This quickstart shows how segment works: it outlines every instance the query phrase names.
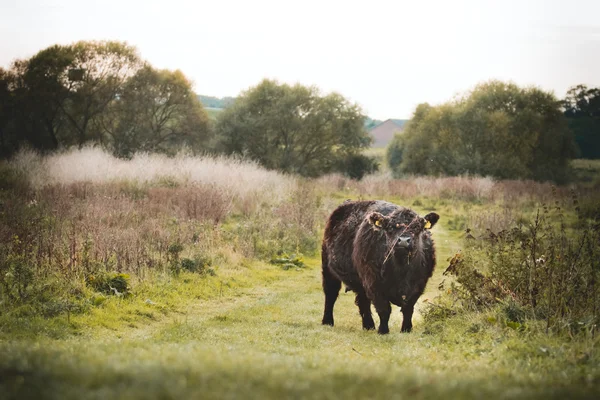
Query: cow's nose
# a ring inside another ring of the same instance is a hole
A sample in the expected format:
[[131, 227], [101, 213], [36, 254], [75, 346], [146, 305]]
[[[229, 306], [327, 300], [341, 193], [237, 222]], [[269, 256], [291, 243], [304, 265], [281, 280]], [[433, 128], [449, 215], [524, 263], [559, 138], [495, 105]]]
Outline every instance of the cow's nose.
[[400, 247], [407, 248], [410, 246], [411, 241], [411, 237], [409, 236], [400, 236], [398, 239], [397, 245]]

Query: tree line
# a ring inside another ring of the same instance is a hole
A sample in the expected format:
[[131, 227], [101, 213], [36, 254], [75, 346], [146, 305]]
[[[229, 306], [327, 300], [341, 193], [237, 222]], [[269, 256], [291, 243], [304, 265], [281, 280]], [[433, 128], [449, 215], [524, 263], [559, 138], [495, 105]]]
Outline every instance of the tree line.
[[565, 100], [559, 100], [552, 94], [534, 87], [522, 88], [514, 84], [497, 81], [492, 81], [478, 85], [468, 94], [434, 107], [426, 103], [418, 105], [404, 133], [395, 137], [388, 148], [387, 155], [388, 163], [396, 176], [408, 174], [447, 175], [473, 174], [490, 176], [503, 179], [531, 179], [561, 182], [568, 180], [568, 161], [578, 155], [591, 158], [598, 158], [600, 136], [598, 112], [598, 90], [579, 86], [571, 90]]
[[152, 151], [171, 152], [184, 145], [196, 150], [205, 145], [210, 136], [208, 118], [192, 89], [190, 81], [180, 71], [158, 70], [141, 60], [135, 48], [121, 42], [80, 42], [70, 45], [55, 45], [41, 51], [29, 59], [15, 61], [9, 69], [0, 69], [0, 99], [2, 103], [0, 114], [0, 145], [2, 156], [9, 156], [25, 144], [40, 151], [51, 151], [61, 148], [96, 143], [103, 145], [117, 155], [127, 157], [137, 151]]
[[[24, 146], [45, 152], [93, 143], [104, 147], [119, 157], [130, 157], [137, 152], [157, 152], [173, 154], [184, 148], [194, 153], [216, 153], [240, 155], [257, 161], [267, 168], [311, 177], [333, 172], [340, 172], [357, 179], [378, 169], [378, 162], [362, 153], [373, 142], [365, 128], [377, 122], [366, 117], [361, 108], [337, 93], [323, 94], [315, 86], [289, 85], [266, 79], [234, 98], [219, 99], [203, 96], [202, 101], [225, 107], [214, 123], [210, 120], [190, 82], [181, 71], [160, 70], [141, 59], [135, 47], [116, 41], [83, 41], [74, 44], [51, 46], [24, 60], [15, 60], [8, 69], [0, 68], [0, 157], [7, 158]], [[438, 106], [419, 104], [403, 134], [395, 138], [388, 148], [388, 162], [395, 175], [412, 174], [475, 174], [506, 178], [526, 178], [561, 181], [566, 179], [568, 160], [576, 156], [600, 158], [600, 89], [580, 85], [570, 90], [563, 101], [537, 88], [522, 88], [510, 83], [492, 81], [480, 85], [464, 96]]]
[[314, 177], [329, 172], [342, 172], [357, 178], [377, 167], [373, 160], [361, 154], [361, 150], [370, 145], [370, 139], [364, 127], [365, 116], [359, 106], [351, 103], [339, 94], [322, 95], [316, 87], [291, 86], [266, 79], [236, 99], [202, 98], [218, 105], [228, 105], [227, 110], [212, 125], [190, 82], [181, 71], [159, 70], [142, 60], [135, 48], [124, 43], [111, 41], [84, 41], [69, 45], [55, 45], [41, 51], [29, 59], [14, 61], [9, 68], [0, 70], [0, 157], [9, 157], [24, 145], [43, 152], [93, 143], [101, 145], [119, 157], [130, 157], [136, 152], [158, 152], [172, 154], [184, 148], [195, 153], [214, 153], [237, 154], [256, 160], [268, 168]]

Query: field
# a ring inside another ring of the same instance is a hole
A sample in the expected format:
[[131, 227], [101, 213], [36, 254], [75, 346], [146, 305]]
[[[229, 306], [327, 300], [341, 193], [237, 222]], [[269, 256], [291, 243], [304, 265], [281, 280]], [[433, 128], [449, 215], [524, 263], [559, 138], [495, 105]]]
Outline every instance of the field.
[[205, 107], [204, 109], [207, 113], [210, 119], [210, 120], [215, 121], [220, 113], [224, 110], [220, 108], [215, 108]]
[[[597, 213], [598, 188], [587, 184], [556, 188], [548, 184], [514, 181], [496, 182], [487, 178], [417, 178], [394, 181], [384, 173], [356, 182], [337, 175], [307, 181], [265, 170], [245, 161], [214, 158], [139, 156], [130, 161], [116, 160], [99, 150], [87, 149], [44, 158], [26, 152], [0, 168], [2, 261], [0, 273], [0, 393], [8, 399], [179, 398], [532, 398], [597, 398], [600, 393], [600, 356], [595, 321], [577, 331], [557, 325], [548, 331], [545, 321], [511, 320], [506, 303], [474, 309], [453, 296], [452, 276], [442, 275], [457, 252], [469, 254], [466, 229], [478, 239], [488, 230], [498, 232], [533, 217], [544, 204], [570, 202], [577, 193], [580, 218], [564, 207], [566, 230], [578, 230]], [[335, 309], [336, 327], [321, 326], [323, 295], [321, 290], [319, 245], [326, 216], [347, 198], [356, 199], [378, 198], [409, 206], [421, 214], [435, 210], [442, 217], [432, 231], [436, 243], [438, 266], [417, 306], [412, 334], [400, 334], [401, 313], [394, 307], [388, 336], [362, 330], [352, 293], [341, 293]]]

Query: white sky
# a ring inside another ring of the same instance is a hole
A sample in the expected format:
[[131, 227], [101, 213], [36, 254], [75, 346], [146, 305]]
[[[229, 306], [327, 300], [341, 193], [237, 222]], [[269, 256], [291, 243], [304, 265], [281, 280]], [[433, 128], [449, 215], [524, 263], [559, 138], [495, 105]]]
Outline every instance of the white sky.
[[275, 78], [282, 82], [316, 85], [326, 92], [335, 91], [360, 104], [372, 118], [409, 118], [417, 104], [424, 102], [437, 104], [471, 88], [479, 82], [491, 79], [511, 80], [520, 85], [536, 85], [562, 98], [569, 87], [580, 83], [600, 87], [600, 1], [596, 0], [410, 1], [327, 1], [216, 0], [204, 1], [163, 0], [134, 1], [122, 0], [0, 0], [0, 65], [6, 67], [16, 58], [26, 58], [55, 43], [67, 44], [80, 40], [121, 40], [137, 47], [142, 57], [158, 68], [180, 69], [193, 80], [198, 93], [216, 96], [234, 96], [265, 78]]

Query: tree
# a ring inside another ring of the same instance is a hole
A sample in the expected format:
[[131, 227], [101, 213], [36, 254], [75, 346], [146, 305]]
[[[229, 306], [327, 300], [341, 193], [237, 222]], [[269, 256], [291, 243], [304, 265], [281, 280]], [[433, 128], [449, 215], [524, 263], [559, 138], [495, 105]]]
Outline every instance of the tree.
[[80, 147], [90, 140], [101, 141], [102, 133], [98, 118], [103, 114], [111, 102], [120, 95], [127, 80], [136, 73], [141, 66], [141, 62], [135, 48], [120, 42], [79, 42], [63, 49], [72, 59], [69, 69], [66, 73], [79, 72], [81, 74], [73, 74], [68, 81], [63, 81], [68, 88], [70, 93], [65, 102], [60, 105], [61, 109], [75, 131], [76, 143]]
[[584, 85], [578, 85], [571, 88], [563, 102], [564, 114], [566, 117], [570, 128], [573, 132], [575, 136], [575, 140], [579, 148], [581, 157], [586, 158], [595, 159], [600, 158], [600, 88], [589, 88]]
[[24, 144], [43, 151], [51, 151], [60, 147], [81, 146], [89, 142], [99, 143], [111, 149], [118, 155], [127, 157], [137, 151], [156, 151], [172, 153], [184, 146], [193, 151], [207, 150], [211, 132], [207, 115], [192, 90], [191, 84], [181, 71], [156, 70], [139, 59], [136, 49], [122, 42], [79, 42], [72, 45], [55, 45], [41, 51], [29, 59], [15, 61], [9, 70], [0, 69], [0, 136], [1, 156], [8, 157]]
[[339, 94], [333, 93], [322, 97], [317, 88], [298, 85], [291, 86], [264, 79], [260, 84], [245, 92], [219, 116], [216, 128], [219, 141], [218, 148], [227, 154], [242, 154], [258, 161], [265, 167], [306, 176], [315, 176], [335, 170], [341, 165], [343, 160], [370, 145], [370, 138], [364, 128], [364, 116], [359, 106], [351, 103]]
[[400, 134], [395, 134], [392, 140], [389, 144], [386, 150], [386, 159], [394, 177], [398, 178], [400, 171], [400, 166], [402, 162], [403, 158], [403, 150], [405, 145], [404, 140], [404, 135]]
[[67, 73], [73, 62], [72, 54], [68, 52], [66, 47], [55, 45], [39, 52], [28, 60], [18, 60], [13, 63], [13, 70], [18, 78], [18, 83], [15, 89], [21, 115], [21, 122], [26, 124], [20, 128], [27, 138], [29, 143], [39, 150], [53, 150], [58, 148], [60, 143], [69, 137], [67, 122], [63, 111], [65, 103], [71, 94], [68, 85]]
[[[68, 46], [55, 45], [41, 51], [29, 59], [15, 61], [1, 79], [4, 83], [3, 96], [10, 98], [11, 118], [10, 128], [18, 143], [8, 153], [24, 142], [38, 150], [53, 150], [61, 146], [82, 145], [90, 141], [100, 142], [102, 138], [98, 123], [100, 118], [110, 104], [121, 92], [124, 84], [141, 65], [136, 49], [121, 42], [79, 42]], [[4, 137], [9, 133], [3, 133]]]
[[111, 145], [116, 155], [128, 157], [136, 151], [174, 153], [183, 146], [198, 151], [207, 147], [211, 132], [208, 121], [208, 117], [197, 97], [192, 90], [191, 84], [181, 71], [156, 70], [147, 64], [135, 74], [124, 86], [121, 94], [111, 104], [109, 110], [102, 120], [102, 127], [107, 138], [103, 140]]
[[560, 104], [553, 95], [536, 88], [520, 88], [514, 84], [492, 81], [479, 85], [465, 96], [436, 107], [425, 104], [419, 105], [405, 131], [403, 140], [394, 140], [395, 152], [402, 155], [400, 164], [390, 164], [397, 174], [405, 173], [418, 174], [449, 175], [470, 174], [487, 175], [499, 178], [529, 178], [560, 181], [565, 179], [569, 160], [575, 153], [574, 142], [560, 110]]

